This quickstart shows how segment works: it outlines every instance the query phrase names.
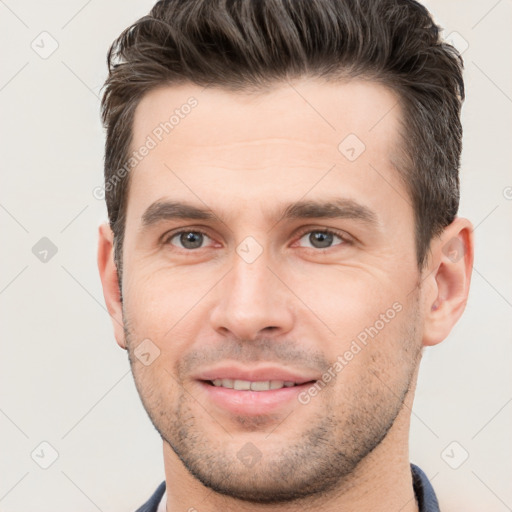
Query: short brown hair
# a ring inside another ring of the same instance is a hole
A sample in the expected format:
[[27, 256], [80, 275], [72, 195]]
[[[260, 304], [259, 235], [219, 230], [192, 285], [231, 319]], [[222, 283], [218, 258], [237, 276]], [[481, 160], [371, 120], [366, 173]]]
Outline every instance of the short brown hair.
[[128, 157], [135, 109], [143, 96], [155, 87], [189, 82], [202, 86], [212, 85], [234, 91], [262, 90], [274, 83], [301, 76], [320, 77], [331, 79], [363, 77], [386, 85], [397, 93], [403, 113], [402, 142], [403, 157], [397, 169], [408, 191], [415, 218], [415, 238], [418, 267], [424, 267], [431, 240], [455, 219], [459, 203], [459, 168], [462, 139], [460, 111], [464, 95], [462, 58], [454, 48], [441, 40], [439, 27], [435, 24], [426, 8], [414, 0], [160, 0], [149, 13], [126, 29], [112, 44], [107, 57], [109, 72], [102, 101], [102, 117], [106, 132], [105, 163], [105, 184], [116, 184], [105, 189], [109, 221], [114, 234], [115, 259], [121, 281], [122, 253], [129, 175], [116, 176], [116, 171], [123, 167]]

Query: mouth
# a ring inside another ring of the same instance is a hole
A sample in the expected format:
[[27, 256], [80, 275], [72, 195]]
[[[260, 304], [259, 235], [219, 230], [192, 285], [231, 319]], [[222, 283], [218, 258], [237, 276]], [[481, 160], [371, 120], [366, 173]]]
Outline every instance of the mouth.
[[233, 389], [237, 391], [254, 391], [261, 392], [293, 387], [313, 384], [315, 381], [313, 380], [305, 382], [300, 382], [277, 380], [255, 381], [225, 378], [227, 379], [218, 379], [203, 381], [213, 386], [229, 389]]
[[316, 383], [320, 377], [309, 372], [293, 372], [288, 369], [272, 367], [247, 369], [232, 366], [213, 369], [196, 376], [195, 380], [198, 384], [208, 403], [224, 414], [240, 416], [250, 416], [274, 414], [282, 415], [298, 403], [298, 395]]

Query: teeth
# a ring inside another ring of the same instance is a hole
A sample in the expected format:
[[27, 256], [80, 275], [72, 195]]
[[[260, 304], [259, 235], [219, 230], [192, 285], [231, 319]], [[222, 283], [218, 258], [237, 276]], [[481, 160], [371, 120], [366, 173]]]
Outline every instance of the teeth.
[[271, 390], [280, 389], [284, 387], [291, 387], [295, 386], [295, 382], [274, 380], [270, 381], [253, 381], [226, 379], [215, 379], [211, 383], [217, 387], [221, 387], [238, 390], [266, 391]]
[[260, 382], [251, 382], [250, 389], [253, 391], [268, 391], [270, 388], [270, 381], [262, 381]]
[[240, 380], [235, 380], [234, 383], [233, 388], [236, 390], [250, 390], [251, 388], [251, 383], [250, 381]]

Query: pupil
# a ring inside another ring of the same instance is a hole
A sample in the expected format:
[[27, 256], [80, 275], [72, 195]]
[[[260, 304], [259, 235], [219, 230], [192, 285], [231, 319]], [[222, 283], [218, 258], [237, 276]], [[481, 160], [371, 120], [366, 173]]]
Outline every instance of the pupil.
[[310, 240], [313, 246], [318, 248], [322, 248], [329, 247], [332, 242], [333, 235], [326, 233], [319, 232], [315, 232], [310, 235]]

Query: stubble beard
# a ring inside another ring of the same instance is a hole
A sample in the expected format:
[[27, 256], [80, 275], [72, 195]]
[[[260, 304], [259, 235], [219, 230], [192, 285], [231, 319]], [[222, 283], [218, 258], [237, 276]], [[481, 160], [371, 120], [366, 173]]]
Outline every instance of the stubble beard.
[[[164, 442], [169, 445], [188, 471], [207, 488], [226, 496], [251, 503], [280, 504], [318, 497], [332, 493], [351, 477], [357, 467], [385, 438], [400, 412], [413, 382], [415, 373], [421, 357], [421, 345], [417, 336], [417, 309], [403, 322], [406, 327], [402, 333], [401, 345], [404, 349], [401, 364], [407, 364], [408, 372], [399, 382], [388, 385], [371, 368], [350, 387], [349, 407], [337, 405], [333, 386], [328, 386], [313, 400], [324, 400], [323, 415], [310, 416], [306, 422], [299, 416], [304, 405], [299, 404], [278, 428], [273, 418], [263, 416], [246, 422], [253, 425], [258, 441], [253, 442], [261, 452], [261, 459], [252, 466], [247, 465], [237, 456], [241, 445], [228, 433], [232, 428], [223, 428], [222, 423], [206, 413], [183, 387], [179, 387], [179, 394], [175, 404], [166, 403], [166, 395], [159, 395], [158, 381], [152, 381], [149, 373], [142, 373], [133, 353], [135, 337], [128, 327], [129, 323], [125, 317], [125, 333], [130, 363], [139, 395], [152, 423]], [[307, 425], [297, 439], [273, 444], [271, 436], [286, 432], [286, 424], [294, 424], [294, 414], [298, 425]], [[275, 428], [275, 434], [266, 435], [264, 430], [269, 431]], [[371, 359], [378, 366], [378, 354]], [[238, 424], [243, 423], [243, 418], [238, 418]]]

